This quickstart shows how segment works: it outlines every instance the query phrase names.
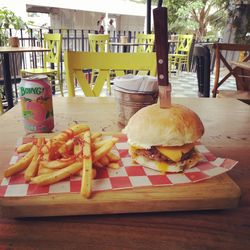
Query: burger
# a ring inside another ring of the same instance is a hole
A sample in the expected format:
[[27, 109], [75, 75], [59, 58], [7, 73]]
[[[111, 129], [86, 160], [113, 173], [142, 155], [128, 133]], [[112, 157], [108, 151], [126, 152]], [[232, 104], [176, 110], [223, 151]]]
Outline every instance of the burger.
[[154, 104], [141, 109], [132, 116], [129, 121], [123, 132], [127, 135], [129, 147], [129, 153], [134, 161], [143, 166], [163, 172], [181, 172], [196, 165], [201, 159], [200, 154], [195, 149], [195, 143], [204, 134], [204, 128], [202, 122], [197, 114], [183, 105], [174, 104], [169, 108], [163, 109], [159, 107], [159, 104]]

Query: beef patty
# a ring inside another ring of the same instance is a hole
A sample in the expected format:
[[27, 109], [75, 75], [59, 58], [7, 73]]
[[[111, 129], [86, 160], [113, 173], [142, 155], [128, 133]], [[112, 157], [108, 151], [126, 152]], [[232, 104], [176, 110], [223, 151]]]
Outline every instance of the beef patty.
[[[161, 161], [166, 161], [170, 163], [174, 163], [174, 161], [173, 161], [164, 155], [159, 152], [156, 147], [151, 147], [151, 148], [147, 150], [143, 149], [137, 149], [134, 153], [138, 155], [141, 155], [152, 160]], [[187, 158], [191, 158], [192, 154], [195, 152], [194, 148], [188, 152], [182, 155], [181, 160], [179, 161], [183, 161], [189, 159]]]

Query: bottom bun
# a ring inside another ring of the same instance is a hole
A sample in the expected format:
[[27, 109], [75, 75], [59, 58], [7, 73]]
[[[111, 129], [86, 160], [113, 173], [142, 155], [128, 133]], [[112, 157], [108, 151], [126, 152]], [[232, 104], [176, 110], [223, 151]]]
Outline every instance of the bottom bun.
[[168, 164], [169, 163], [157, 161], [149, 159], [142, 155], [137, 155], [133, 154], [132, 156], [132, 159], [139, 164], [145, 167], [147, 167], [157, 171], [164, 172], [182, 172], [186, 169], [188, 169], [194, 167], [201, 159], [200, 154], [196, 152], [192, 154], [191, 158], [188, 159], [180, 162]]

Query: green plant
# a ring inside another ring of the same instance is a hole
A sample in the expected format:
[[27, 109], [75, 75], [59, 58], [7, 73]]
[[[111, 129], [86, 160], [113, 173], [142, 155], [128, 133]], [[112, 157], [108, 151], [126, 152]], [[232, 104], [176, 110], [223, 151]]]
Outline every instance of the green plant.
[[[207, 32], [214, 31], [214, 36], [216, 36], [223, 31], [226, 23], [226, 10], [231, 0], [163, 0], [163, 6], [168, 7], [168, 31], [172, 33], [184, 34], [188, 33], [191, 34], [195, 34], [197, 40], [202, 41], [207, 36]], [[146, 3], [148, 0], [132, 0], [130, 1], [141, 2]], [[159, 0], [152, 0], [152, 4], [156, 4]]]
[[250, 39], [249, 35], [250, 27], [250, 14], [249, 16], [250, 10], [250, 4], [237, 4], [233, 7], [235, 8], [228, 14], [233, 18], [232, 25], [235, 30], [235, 42], [241, 44], [250, 44]]
[[22, 20], [22, 18], [18, 16], [12, 11], [8, 9], [5, 7], [4, 7], [0, 9], [0, 46], [5, 45], [8, 39], [8, 29], [13, 29], [16, 31], [25, 28], [28, 26], [26, 22]]

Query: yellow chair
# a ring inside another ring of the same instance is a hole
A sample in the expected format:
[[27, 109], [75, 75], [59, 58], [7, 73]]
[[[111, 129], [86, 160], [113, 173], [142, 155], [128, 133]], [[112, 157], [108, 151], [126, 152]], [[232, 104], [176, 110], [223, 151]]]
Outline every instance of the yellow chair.
[[[136, 36], [135, 43], [136, 43], [140, 44], [136, 47], [136, 52], [141, 53], [148, 53], [153, 52], [155, 39], [155, 35], [153, 34], [145, 34], [137, 33]], [[148, 71], [140, 71], [136, 74], [141, 75], [147, 75], [148, 73]]]
[[178, 72], [178, 74], [181, 69], [181, 66], [183, 66], [185, 65], [187, 71], [191, 70], [190, 69], [189, 60], [190, 51], [192, 44], [193, 39], [193, 35], [178, 35], [178, 40], [176, 46], [175, 53], [173, 54], [169, 54], [169, 66], [170, 70], [175, 69], [177, 68]]
[[[60, 70], [61, 49], [62, 45], [62, 35], [60, 34], [44, 34], [44, 47], [45, 47], [51, 50], [50, 51], [44, 53], [44, 66], [45, 67], [41, 68], [21, 69], [20, 73], [21, 71], [22, 76], [25, 76], [37, 74], [43, 74], [48, 76], [52, 82], [56, 80], [59, 82], [59, 86], [62, 97], [63, 95], [63, 87]], [[50, 64], [52, 64], [52, 62], [55, 66], [55, 69], [50, 68]]]
[[154, 47], [155, 35], [153, 34], [143, 34], [137, 33], [136, 36], [135, 43], [141, 44], [137, 46], [136, 52], [153, 52]]
[[109, 52], [109, 43], [110, 37], [109, 39], [109, 34], [88, 34], [89, 45], [90, 47], [90, 52]]
[[[109, 52], [109, 42], [110, 38], [109, 34], [88, 34], [88, 36], [90, 52]], [[93, 73], [91, 77], [91, 83], [95, 82], [94, 81], [94, 79], [97, 75], [99, 70], [93, 69]], [[107, 87], [109, 91], [109, 94], [111, 94], [110, 78], [108, 79], [107, 80]]]
[[3, 114], [4, 110], [3, 111], [3, 106], [1, 92], [0, 95], [0, 115]]
[[[150, 75], [155, 76], [156, 74], [156, 53], [101, 53], [92, 52], [66, 51], [64, 55], [64, 59], [67, 85], [69, 96], [75, 96], [75, 78], [86, 96], [99, 96], [103, 87], [104, 83], [109, 77], [109, 73], [111, 69], [115, 72], [119, 72], [129, 70], [150, 70]], [[88, 81], [84, 69], [98, 69], [99, 71], [98, 75], [96, 78], [94, 86], [92, 86]]]

